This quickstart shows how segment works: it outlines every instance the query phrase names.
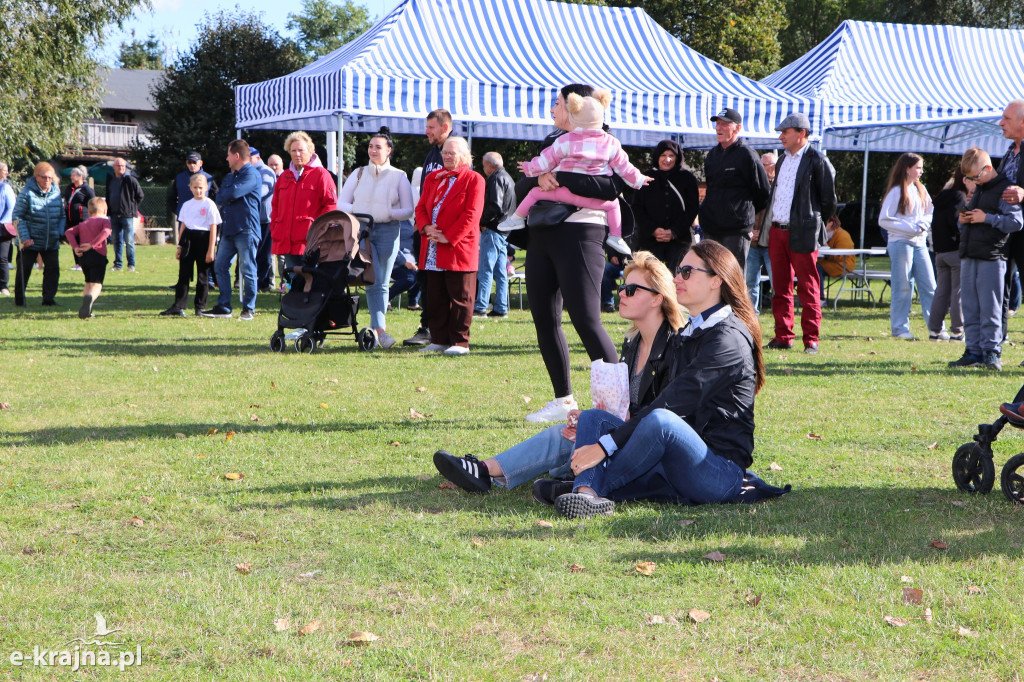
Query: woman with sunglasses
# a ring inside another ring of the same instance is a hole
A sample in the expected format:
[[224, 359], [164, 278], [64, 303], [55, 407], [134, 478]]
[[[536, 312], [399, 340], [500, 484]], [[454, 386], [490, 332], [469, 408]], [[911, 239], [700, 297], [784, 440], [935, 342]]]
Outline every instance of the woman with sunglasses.
[[[653, 402], [671, 380], [668, 350], [676, 330], [682, 325], [683, 317], [675, 296], [671, 272], [650, 252], [637, 251], [625, 271], [625, 284], [620, 290], [619, 315], [632, 323], [622, 347], [622, 360], [630, 370], [630, 412], [635, 413]], [[549, 472], [554, 476], [571, 476], [568, 465], [574, 444], [566, 435], [566, 423], [558, 423], [484, 462], [471, 455], [456, 457], [443, 450], [434, 453], [434, 464], [445, 477], [467, 491], [481, 493], [489, 492], [493, 482], [501, 487], [512, 488]], [[592, 442], [600, 434], [586, 435], [595, 429], [599, 429], [607, 413], [600, 410], [574, 411], [569, 413], [570, 419], [577, 417], [576, 438]], [[552, 504], [555, 494], [571, 491], [571, 482], [543, 478], [534, 485], [534, 497]]]
[[691, 504], [746, 502], [783, 494], [786, 490], [770, 487], [746, 469], [752, 464], [755, 394], [763, 387], [765, 376], [759, 323], [746, 290], [744, 275], [732, 253], [716, 241], [707, 240], [693, 246], [685, 256], [674, 279], [677, 301], [691, 313], [690, 321], [674, 339], [672, 381], [652, 403], [632, 413], [625, 423], [608, 413], [602, 417], [603, 427], [578, 436], [570, 467], [576, 476], [572, 492], [557, 497], [554, 503], [558, 512], [571, 519], [612, 513], [616, 501], [640, 499]]

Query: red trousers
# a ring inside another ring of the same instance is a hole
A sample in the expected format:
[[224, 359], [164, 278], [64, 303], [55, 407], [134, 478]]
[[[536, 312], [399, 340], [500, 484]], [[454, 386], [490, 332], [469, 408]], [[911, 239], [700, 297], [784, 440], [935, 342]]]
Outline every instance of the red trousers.
[[804, 346], [818, 342], [821, 322], [820, 286], [816, 265], [817, 251], [810, 253], [795, 253], [790, 250], [788, 231], [772, 227], [769, 236], [769, 256], [772, 268], [772, 311], [775, 321], [775, 340], [785, 344], [791, 344], [795, 337], [793, 330], [794, 320], [793, 280], [795, 275], [797, 292], [802, 306], [801, 321]]
[[431, 337], [431, 343], [448, 346], [455, 345], [468, 347], [477, 283], [477, 272], [435, 271], [426, 271], [426, 300], [427, 322]]

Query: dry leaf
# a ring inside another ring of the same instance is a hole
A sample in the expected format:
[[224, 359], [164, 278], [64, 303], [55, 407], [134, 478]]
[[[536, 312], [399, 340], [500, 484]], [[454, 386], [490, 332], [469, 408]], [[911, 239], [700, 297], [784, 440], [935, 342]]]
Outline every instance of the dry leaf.
[[666, 620], [663, 616], [659, 615], [651, 615], [646, 619], [646, 623], [650, 625], [662, 625], [666, 624]]
[[419, 412], [414, 409], [410, 408], [410, 418], [414, 419], [427, 418], [432, 417], [432, 414], [424, 414]]
[[429, 474], [420, 474], [416, 476], [417, 480], [422, 481], [427, 481], [432, 479], [433, 477]]
[[153, 366], [152, 368], [154, 372], [158, 372], [159, 370], [157, 366]]
[[911, 366], [910, 369], [912, 371], [917, 371], [917, 366]]
[[762, 597], [761, 593], [756, 595], [746, 595], [745, 601], [747, 605], [753, 607], [758, 605], [762, 601]]
[[126, 523], [133, 526], [138, 527], [144, 527], [144, 521], [140, 518], [136, 516], [132, 516]]
[[458, 488], [453, 482], [445, 480], [439, 484], [439, 488], [443, 490], [454, 490]]
[[[877, 355], [877, 352], [875, 351], [871, 351], [870, 350], [869, 355]], [[868, 339], [869, 341], [872, 339]]]
[[198, 459], [206, 458], [208, 456], [205, 454], [197, 454], [196, 457]]
[[319, 570], [314, 570], [305, 573], [299, 574], [298, 578], [304, 579], [311, 578], [322, 572]]
[[546, 673], [529, 673], [523, 677], [523, 682], [547, 682], [549, 678]]
[[772, 461], [769, 466], [770, 471], [782, 471], [783, 467], [776, 462]]
[[378, 640], [379, 638], [376, 634], [366, 631], [355, 631], [350, 634], [347, 640], [349, 644], [356, 645], [365, 645]]
[[694, 520], [690, 519], [684, 519], [680, 521], [679, 522], [679, 526], [684, 527], [695, 524], [696, 523]]
[[328, 409], [329, 407], [330, 406], [326, 403], [320, 403], [320, 405], [319, 405], [321, 409]]
[[252, 565], [248, 562], [234, 564], [237, 572], [243, 575], [249, 575], [252, 571]]
[[208, 429], [208, 435], [214, 435], [218, 433], [219, 432], [219, 428], [212, 427]]
[[298, 632], [300, 636], [306, 636], [311, 634], [319, 630], [321, 626], [321, 621], [315, 620], [300, 628]]
[[928, 623], [932, 623], [933, 617], [931, 608], [926, 608], [924, 614], [923, 619]]
[[702, 557], [702, 558], [717, 562], [726, 559], [725, 555], [718, 551], [714, 551]]
[[637, 562], [635, 566], [635, 572], [640, 573], [638, 574], [649, 576], [653, 575], [656, 567], [656, 563], [652, 561], [643, 561], [641, 562]]
[[271, 388], [276, 389], [277, 387], [277, 386], [276, 382], [272, 381], [270, 383]]
[[808, 433], [806, 437], [812, 440], [818, 441], [822, 440], [822, 436], [812, 433]]
[[475, 537], [470, 540], [472, 545], [478, 547], [482, 547], [484, 544], [482, 540], [479, 538]]
[[10, 403], [6, 402], [0, 402], [0, 410], [6, 410], [10, 409], [11, 405]]
[[949, 547], [946, 543], [940, 540], [934, 540], [929, 544], [932, 548], [940, 550], [945, 550]]
[[969, 585], [967, 589], [969, 595], [976, 595], [981, 593], [982, 591], [980, 587], [973, 585]]
[[885, 623], [886, 623], [893, 627], [903, 627], [907, 625], [909, 621], [905, 619], [886, 615], [883, 619]]
[[339, 380], [335, 378], [330, 378], [324, 377], [324, 381], [336, 384], [340, 383], [339, 382]]
[[226, 441], [230, 441], [234, 437], [236, 432], [232, 430], [229, 430], [225, 435], [225, 439]]
[[938, 442], [936, 441], [928, 445], [927, 449], [932, 450], [936, 450], [938, 447]]
[[183, 439], [187, 438], [186, 434], [179, 432], [174, 434], [177, 439]]
[[965, 506], [965, 502], [957, 500], [956, 501], [952, 501], [952, 505], [960, 507], [964, 507]]
[[251, 414], [250, 417], [250, 421], [253, 422], [258, 422], [262, 419], [255, 414]]
[[921, 604], [923, 596], [923, 590], [909, 587], [905, 587], [902, 591], [902, 596], [905, 603], [912, 604]]
[[902, 575], [900, 579], [901, 583], [913, 583], [914, 579], [910, 576]]
[[273, 623], [276, 632], [281, 632], [290, 629], [290, 618], [281, 618], [279, 619], [275, 619]]
[[791, 368], [784, 368], [783, 371], [784, 374], [788, 375], [792, 375], [793, 371]]
[[36, 554], [36, 549], [32, 547], [26, 547], [22, 549], [22, 554], [29, 556]]
[[570, 572], [573, 573], [580, 573], [584, 571], [584, 567], [583, 567], [575, 563], [570, 566]]
[[522, 400], [527, 404], [531, 402], [532, 398], [529, 396], [525, 395], [521, 395]]
[[687, 614], [689, 619], [694, 623], [700, 623], [704, 622], [710, 618], [711, 614], [705, 611], [698, 609], [691, 609]]
[[424, 386], [419, 386], [415, 388], [416, 393], [417, 392], [424, 392], [428, 389]]
[[244, 473], [234, 472], [230, 472], [223, 475], [226, 480], [236, 481], [242, 479], [246, 476]]
[[140, 498], [142, 502], [148, 504], [155, 502], [155, 498], [150, 496], [144, 496]]
[[555, 526], [552, 522], [544, 520], [536, 520], [536, 526], [543, 528], [552, 528]]
[[980, 634], [978, 632], [964, 626], [959, 626], [957, 631], [958, 635], [965, 637], [976, 638], [980, 637]]
[[257, 404], [250, 404], [249, 407], [249, 409], [260, 409], [261, 407], [261, 405]]

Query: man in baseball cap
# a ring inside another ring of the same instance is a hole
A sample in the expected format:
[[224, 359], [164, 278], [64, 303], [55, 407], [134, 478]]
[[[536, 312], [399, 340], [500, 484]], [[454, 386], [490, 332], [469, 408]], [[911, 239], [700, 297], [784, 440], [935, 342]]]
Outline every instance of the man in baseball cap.
[[718, 241], [733, 253], [742, 269], [744, 269], [756, 214], [765, 207], [768, 198], [770, 186], [765, 170], [756, 151], [745, 144], [739, 137], [742, 126], [742, 116], [734, 109], [724, 108], [712, 116], [718, 143], [707, 155], [704, 167], [707, 193], [699, 212], [699, 223], [705, 238]]
[[186, 170], [177, 174], [169, 189], [167, 197], [167, 212], [176, 220], [181, 208], [185, 202], [193, 198], [189, 185], [192, 175], [200, 173], [206, 177], [208, 185], [208, 196], [212, 199], [214, 198], [218, 187], [212, 175], [202, 170], [202, 158], [199, 152], [194, 150], [187, 153], [185, 159]]

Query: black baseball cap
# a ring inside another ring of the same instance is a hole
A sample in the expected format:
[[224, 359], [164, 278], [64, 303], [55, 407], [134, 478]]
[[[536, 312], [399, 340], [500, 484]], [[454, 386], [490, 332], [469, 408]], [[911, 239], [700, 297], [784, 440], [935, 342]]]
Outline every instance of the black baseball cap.
[[732, 122], [738, 124], [742, 124], [742, 117], [736, 110], [729, 108], [725, 108], [721, 110], [709, 119], [713, 122], [716, 122], [720, 119]]

